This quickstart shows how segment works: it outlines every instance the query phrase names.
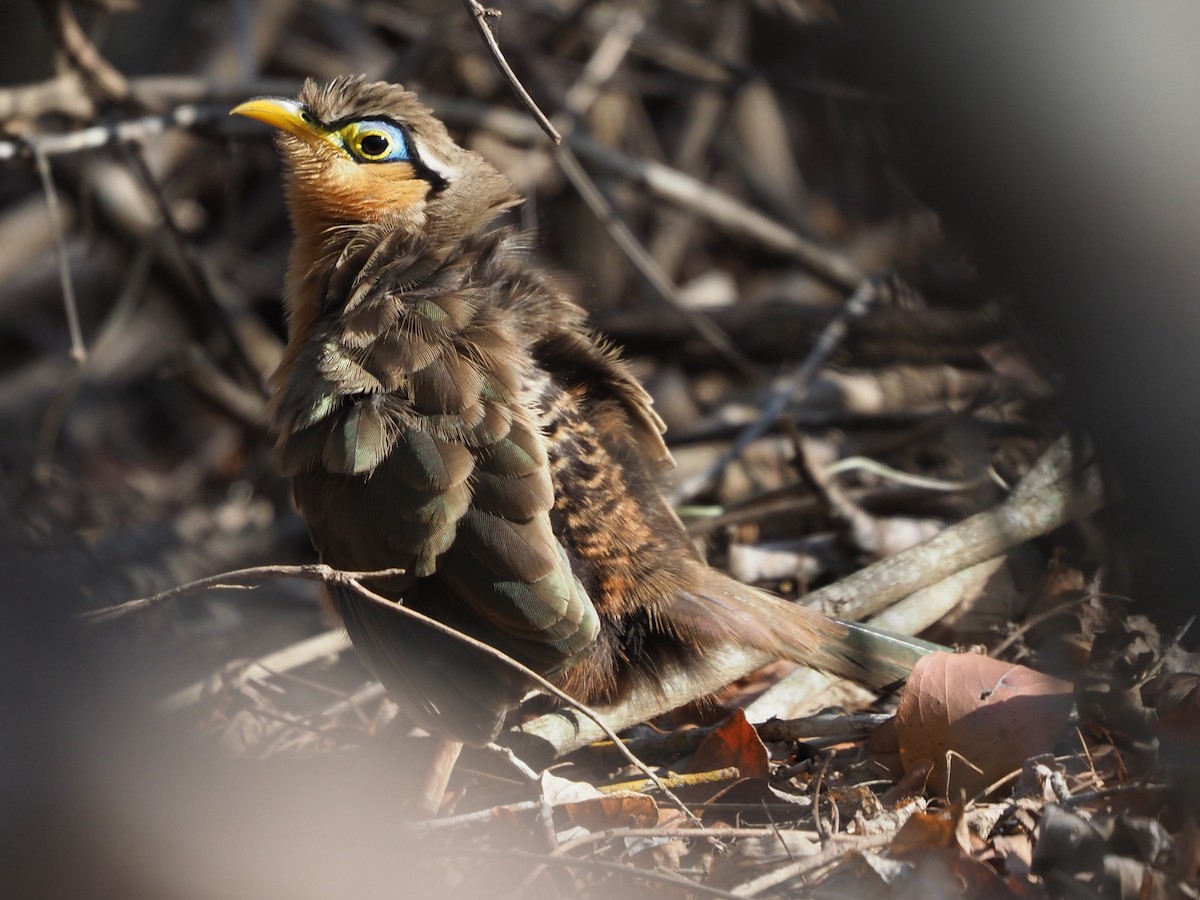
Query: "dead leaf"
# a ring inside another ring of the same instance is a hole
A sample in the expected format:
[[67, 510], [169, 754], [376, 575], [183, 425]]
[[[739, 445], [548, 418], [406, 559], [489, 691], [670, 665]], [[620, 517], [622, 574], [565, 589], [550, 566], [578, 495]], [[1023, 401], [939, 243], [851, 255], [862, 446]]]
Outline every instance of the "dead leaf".
[[963, 818], [963, 805], [956, 803], [949, 809], [933, 813], [922, 811], [914, 812], [898, 832], [889, 849], [893, 852], [949, 848], [957, 845], [962, 850], [969, 853], [971, 849], [969, 837]]
[[1045, 809], [1037, 828], [1035, 846], [1031, 861], [1031, 871], [1040, 875], [1057, 869], [1069, 873], [1098, 870], [1102, 862], [1106, 846], [1112, 832], [1112, 825], [1110, 820], [1095, 821], [1058, 805], [1049, 805]]
[[862, 851], [849, 855], [820, 887], [818, 897], [856, 897], [933, 898], [966, 897], [990, 899], [1024, 895], [1019, 892], [1014, 894], [988, 866], [954, 848], [910, 850], [895, 858], [870, 851]]
[[873, 730], [868, 738], [867, 748], [871, 756], [886, 759], [895, 756], [898, 760], [899, 750], [899, 742], [895, 730], [895, 719], [892, 717], [884, 721]]
[[765, 871], [820, 852], [822, 846], [814, 833], [780, 828], [776, 828], [759, 836], [746, 837], [729, 843], [723, 850], [713, 856], [710, 883], [714, 887], [730, 889], [758, 877]]
[[929, 788], [942, 796], [954, 796], [962, 789], [972, 795], [1017, 768], [1027, 757], [1051, 750], [1062, 731], [1074, 699], [1070, 683], [1015, 665], [972, 654], [932, 653], [918, 662], [901, 695], [895, 724], [905, 771], [912, 771], [926, 759], [934, 764]]
[[895, 806], [910, 797], [919, 797], [924, 796], [929, 777], [934, 765], [930, 760], [922, 760], [916, 762], [911, 770], [906, 773], [890, 788], [881, 796], [880, 803], [884, 806]]
[[769, 774], [769, 754], [757, 732], [747, 720], [743, 710], [738, 709], [714, 731], [708, 735], [692, 757], [682, 769], [682, 773], [697, 773], [732, 767], [737, 769], [743, 778], [767, 778]]
[[631, 791], [621, 791], [605, 794], [589, 783], [562, 778], [550, 772], [544, 772], [541, 777], [543, 795], [550, 806], [564, 808], [574, 825], [593, 831], [617, 827], [649, 827], [659, 823], [659, 812], [655, 800], [647, 795]]
[[542, 793], [547, 802], [553, 807], [561, 806], [570, 802], [579, 802], [597, 798], [602, 796], [598, 789], [589, 783], [562, 778], [548, 771], [542, 773], [541, 778]]
[[622, 827], [638, 828], [651, 827], [658, 824], [659, 814], [657, 803], [649, 795], [628, 791], [623, 791], [585, 800], [568, 802], [562, 805], [573, 824], [591, 831]]

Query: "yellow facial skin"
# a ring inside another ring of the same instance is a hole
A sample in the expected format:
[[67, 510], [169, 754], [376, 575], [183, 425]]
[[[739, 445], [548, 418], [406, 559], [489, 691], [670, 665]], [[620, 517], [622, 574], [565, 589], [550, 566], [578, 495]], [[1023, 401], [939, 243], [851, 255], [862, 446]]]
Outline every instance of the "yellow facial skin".
[[417, 176], [414, 166], [408, 161], [395, 161], [380, 165], [363, 165], [348, 148], [353, 147], [360, 158], [370, 161], [372, 156], [363, 145], [363, 139], [378, 132], [360, 122], [352, 122], [332, 130], [315, 121], [301, 104], [294, 100], [278, 98], [259, 98], [239, 104], [229, 113], [258, 120], [279, 129], [284, 135], [281, 143], [290, 166], [293, 183], [291, 187], [297, 216], [320, 228], [338, 224], [375, 222], [385, 217], [406, 211], [427, 197], [430, 184]]

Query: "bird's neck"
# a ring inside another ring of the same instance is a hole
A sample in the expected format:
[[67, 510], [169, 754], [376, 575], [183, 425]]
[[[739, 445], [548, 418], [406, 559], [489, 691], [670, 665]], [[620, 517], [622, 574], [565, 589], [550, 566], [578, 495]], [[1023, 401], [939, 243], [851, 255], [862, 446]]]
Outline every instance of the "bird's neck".
[[289, 345], [300, 343], [316, 324], [320, 313], [320, 301], [318, 296], [319, 280], [315, 267], [324, 254], [328, 239], [322, 235], [322, 228], [302, 227], [297, 222], [296, 235], [291, 251], [289, 268], [286, 275], [285, 292]]
[[282, 357], [270, 380], [273, 392], [277, 395], [294, 370], [297, 358], [320, 323], [323, 313], [321, 290], [321, 272], [322, 262], [335, 257], [351, 238], [354, 223], [333, 221], [304, 203], [290, 202], [289, 206], [294, 232], [294, 237], [285, 283], [285, 312], [287, 328], [287, 343]]
[[[362, 256], [349, 247], [352, 241], [363, 242], [364, 231], [370, 232], [367, 242], [379, 246], [394, 240], [393, 249], [407, 248], [405, 255], [415, 262], [423, 261], [427, 277], [437, 271], [443, 261], [464, 252], [488, 254], [482, 247], [493, 245], [508, 221], [502, 213], [511, 203], [498, 203], [489, 210], [480, 210], [468, 229], [461, 229], [461, 220], [449, 221], [433, 215], [423, 220], [424, 229], [415, 231], [407, 217], [401, 216], [374, 223], [329, 221], [328, 217], [313, 215], [310, 208], [297, 204], [290, 205], [295, 235], [286, 282], [286, 303], [288, 339], [282, 358], [270, 381], [275, 394], [289, 381], [300, 356], [316, 334], [339, 328], [330, 318], [341, 316], [340, 310], [331, 307], [326, 296], [328, 277], [333, 267], [344, 265], [343, 276], [353, 281], [358, 273], [349, 271]], [[387, 263], [386, 257], [372, 260], [375, 265]], [[416, 287], [421, 281], [411, 281], [407, 287]], [[468, 244], [474, 249], [463, 251]]]
[[288, 185], [288, 203], [295, 235], [286, 285], [289, 344], [303, 342], [324, 313], [320, 292], [321, 274], [361, 229], [385, 226], [408, 235], [444, 256], [455, 245], [490, 231], [504, 211], [520, 202], [508, 181], [491, 167], [479, 165], [473, 175], [434, 198], [428, 196], [429, 183], [417, 180], [400, 180], [398, 184], [420, 186], [403, 198], [397, 189], [385, 194], [372, 188], [373, 204], [359, 201], [358, 205], [329, 201], [330, 190], [316, 190], [310, 172], [302, 169], [292, 172]]

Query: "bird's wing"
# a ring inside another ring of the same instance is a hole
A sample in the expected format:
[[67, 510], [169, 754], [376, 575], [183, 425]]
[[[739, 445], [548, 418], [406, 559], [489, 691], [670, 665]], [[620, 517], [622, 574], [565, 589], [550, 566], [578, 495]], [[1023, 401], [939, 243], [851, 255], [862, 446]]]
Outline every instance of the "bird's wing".
[[473, 633], [539, 669], [553, 668], [593, 641], [600, 627], [596, 612], [552, 530], [550, 515], [555, 499], [545, 438], [538, 427], [539, 373], [503, 310], [490, 302], [485, 288], [468, 277], [470, 260], [439, 260], [387, 245], [386, 239], [372, 247], [369, 240], [341, 253], [324, 285], [326, 307], [333, 310], [300, 355], [277, 409], [297, 411], [283, 426], [281, 449], [285, 469], [295, 476], [297, 495], [321, 553], [339, 565], [372, 568], [403, 566], [421, 582], [422, 604], [441, 618], [461, 617], [473, 625]]
[[666, 427], [662, 419], [653, 409], [651, 396], [632, 374], [617, 352], [602, 341], [578, 329], [555, 331], [540, 342], [535, 351], [539, 361], [565, 387], [586, 394], [586, 404], [602, 414], [606, 406], [613, 407], [616, 417], [608, 417], [615, 423], [623, 423], [626, 434], [613, 434], [617, 439], [628, 438], [640, 465], [656, 470], [666, 470], [674, 467], [674, 461], [663, 439]]

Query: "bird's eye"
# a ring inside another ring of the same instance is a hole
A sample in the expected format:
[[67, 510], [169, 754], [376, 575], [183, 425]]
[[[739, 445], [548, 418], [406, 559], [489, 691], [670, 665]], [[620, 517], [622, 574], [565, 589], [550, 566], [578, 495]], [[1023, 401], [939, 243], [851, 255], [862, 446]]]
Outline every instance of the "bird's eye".
[[367, 131], [358, 137], [358, 151], [364, 159], [377, 160], [387, 155], [391, 148], [391, 142], [388, 136], [378, 131]]
[[358, 163], [377, 163], [406, 162], [411, 160], [407, 136], [401, 127], [389, 121], [374, 119], [349, 123], [341, 128], [337, 134], [340, 144]]

